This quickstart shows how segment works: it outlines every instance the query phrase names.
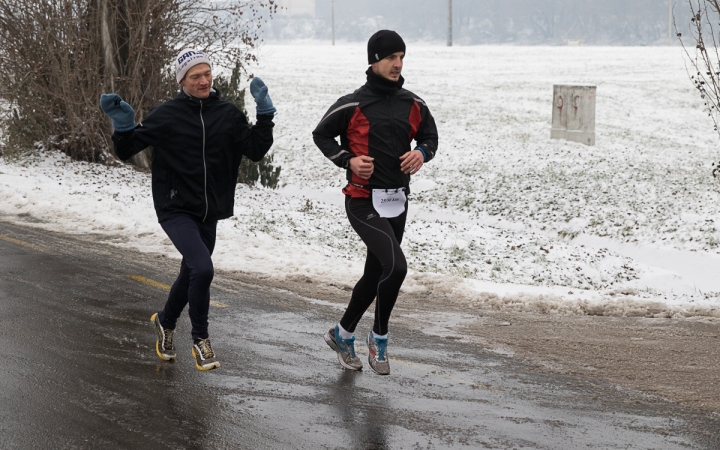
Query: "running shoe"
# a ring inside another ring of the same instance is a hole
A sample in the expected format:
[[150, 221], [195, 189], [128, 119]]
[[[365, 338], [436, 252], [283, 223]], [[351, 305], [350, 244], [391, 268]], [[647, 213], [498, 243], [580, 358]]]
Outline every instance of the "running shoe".
[[151, 316], [150, 320], [154, 323], [158, 337], [156, 344], [156, 350], [157, 354], [162, 360], [171, 361], [176, 358], [176, 352], [173, 344], [174, 330], [165, 328], [163, 328], [159, 320], [158, 313], [156, 313]]
[[349, 370], [361, 370], [363, 365], [360, 359], [356, 356], [354, 344], [355, 339], [354, 335], [350, 338], [346, 339], [341, 338], [339, 334], [339, 329], [337, 325], [333, 328], [330, 328], [324, 336], [326, 342], [337, 354], [341, 366]]
[[195, 359], [196, 366], [199, 370], [204, 371], [215, 369], [220, 367], [220, 363], [216, 357], [214, 351], [212, 350], [209, 338], [207, 339], [201, 339], [194, 344], [192, 348], [192, 353]]
[[368, 334], [367, 343], [369, 351], [368, 362], [373, 371], [380, 375], [388, 375], [390, 371], [389, 361], [387, 353], [387, 348], [388, 338], [379, 338], [375, 337], [372, 331]]

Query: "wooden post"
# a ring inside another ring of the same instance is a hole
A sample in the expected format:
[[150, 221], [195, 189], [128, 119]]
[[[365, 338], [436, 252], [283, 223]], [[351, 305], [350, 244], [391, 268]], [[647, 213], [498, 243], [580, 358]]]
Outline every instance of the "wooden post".
[[668, 11], [669, 9], [668, 18], [668, 45], [671, 46], [672, 44], [672, 27], [673, 23], [672, 18], [672, 0], [668, 0]]
[[595, 126], [596, 86], [572, 85], [554, 85], [551, 139], [562, 139], [582, 143], [589, 146], [595, 146]]
[[447, 46], [452, 46], [452, 28], [453, 24], [452, 5], [452, 0], [448, 0], [448, 17], [447, 22], [448, 26], [447, 33]]

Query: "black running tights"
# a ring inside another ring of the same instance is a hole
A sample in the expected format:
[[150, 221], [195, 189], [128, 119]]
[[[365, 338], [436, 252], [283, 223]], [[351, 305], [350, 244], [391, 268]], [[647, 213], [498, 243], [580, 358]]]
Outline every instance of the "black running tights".
[[407, 263], [400, 246], [404, 231], [407, 214], [407, 201], [404, 213], [394, 218], [381, 218], [373, 208], [372, 199], [360, 199], [347, 196], [345, 202], [347, 215], [351, 225], [367, 247], [367, 252], [364, 273], [353, 289], [351, 300], [339, 324], [346, 330], [353, 333], [362, 316], [375, 299], [375, 316], [373, 328], [374, 334], [387, 335], [390, 315], [407, 272]]
[[210, 286], [214, 276], [214, 269], [211, 257], [215, 245], [217, 221], [202, 222], [188, 216], [177, 216], [164, 221], [160, 224], [183, 258], [181, 263], [180, 272], [170, 291], [164, 310], [160, 312], [159, 317], [161, 324], [164, 328], [175, 329], [176, 323], [185, 306], [189, 304], [189, 314], [192, 326], [192, 336], [194, 340], [208, 339], [208, 319], [210, 296]]

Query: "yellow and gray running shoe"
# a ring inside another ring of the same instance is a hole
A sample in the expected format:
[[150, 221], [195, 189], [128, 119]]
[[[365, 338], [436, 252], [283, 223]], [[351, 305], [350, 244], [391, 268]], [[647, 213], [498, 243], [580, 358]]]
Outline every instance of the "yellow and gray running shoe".
[[388, 375], [390, 372], [390, 368], [387, 350], [388, 339], [375, 337], [372, 331], [368, 334], [367, 343], [369, 351], [368, 362], [373, 371], [380, 375]]
[[151, 316], [150, 320], [154, 323], [158, 337], [156, 344], [156, 351], [158, 356], [165, 361], [173, 361], [176, 357], [176, 352], [173, 344], [174, 330], [165, 328], [163, 328], [159, 320], [158, 313], [156, 313]]
[[216, 357], [211, 345], [209, 338], [207, 339], [201, 339], [194, 344], [192, 348], [192, 353], [195, 359], [196, 366], [199, 370], [204, 371], [215, 369], [220, 367], [220, 363]]
[[360, 359], [356, 355], [354, 345], [355, 337], [344, 339], [340, 337], [337, 324], [334, 328], [330, 328], [324, 336], [326, 342], [337, 354], [341, 366], [349, 370], [361, 370], [363, 365]]

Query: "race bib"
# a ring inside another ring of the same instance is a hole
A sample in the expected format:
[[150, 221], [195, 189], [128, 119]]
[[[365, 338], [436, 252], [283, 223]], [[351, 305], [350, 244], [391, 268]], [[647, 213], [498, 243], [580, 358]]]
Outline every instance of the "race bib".
[[372, 198], [374, 209], [376, 210], [380, 217], [389, 218], [393, 218], [402, 214], [405, 210], [406, 196], [403, 188], [397, 189], [372, 189]]

